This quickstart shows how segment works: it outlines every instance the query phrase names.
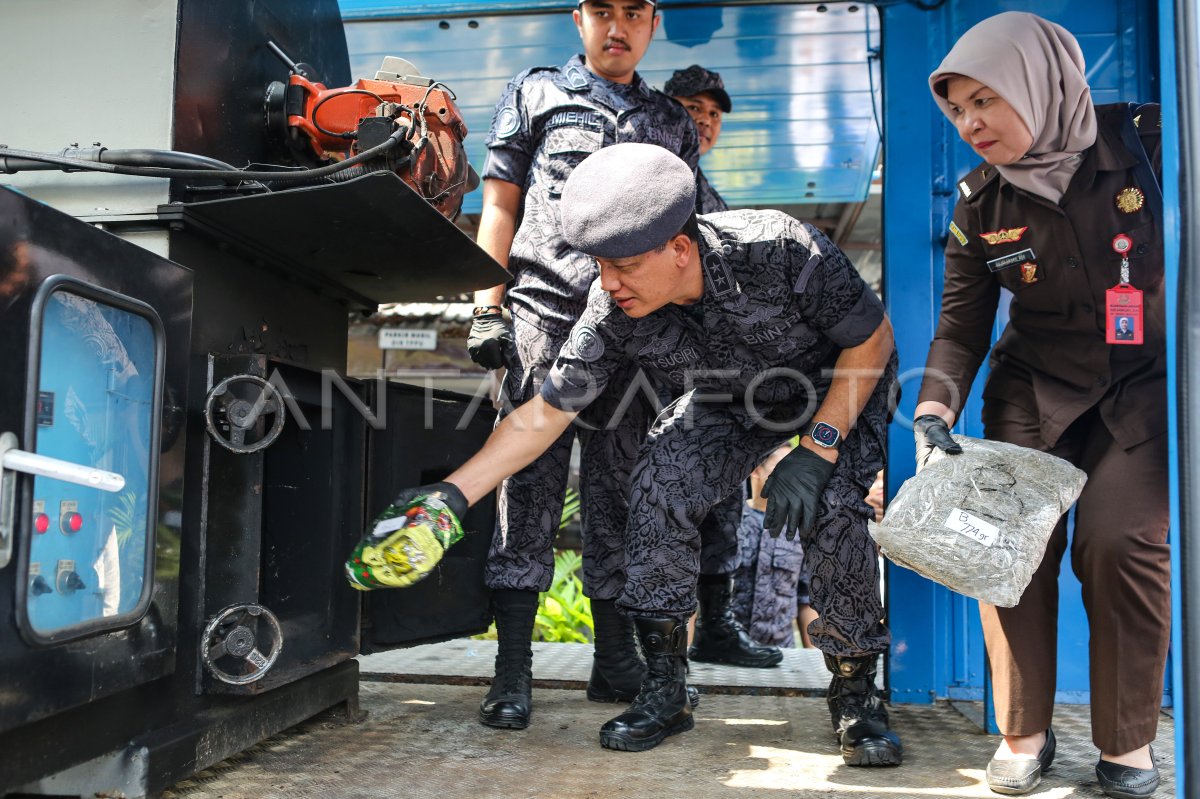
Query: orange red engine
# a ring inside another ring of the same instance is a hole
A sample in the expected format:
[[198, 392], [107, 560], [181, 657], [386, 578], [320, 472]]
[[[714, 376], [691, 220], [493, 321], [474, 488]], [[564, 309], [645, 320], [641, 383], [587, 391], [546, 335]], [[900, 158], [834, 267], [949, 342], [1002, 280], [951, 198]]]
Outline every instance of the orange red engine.
[[331, 89], [304, 76], [303, 70], [292, 72], [287, 83], [273, 82], [267, 90], [267, 120], [277, 135], [282, 135], [289, 151], [301, 164], [325, 164], [359, 154], [385, 141], [399, 126], [407, 129], [402, 146], [379, 160], [366, 162], [368, 171], [390, 168], [447, 218], [455, 219], [461, 207], [463, 195], [477, 187], [478, 177], [467, 161], [463, 143], [468, 131], [451, 91], [443, 84], [418, 75], [415, 67], [402, 59], [388, 57], [374, 79], [359, 79], [353, 86]]

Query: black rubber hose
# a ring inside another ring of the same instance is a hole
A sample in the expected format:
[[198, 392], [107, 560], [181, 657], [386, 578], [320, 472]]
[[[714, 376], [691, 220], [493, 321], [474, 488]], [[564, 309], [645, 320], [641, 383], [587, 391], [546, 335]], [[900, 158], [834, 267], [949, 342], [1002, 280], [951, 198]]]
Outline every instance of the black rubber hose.
[[221, 180], [225, 182], [288, 180], [312, 180], [332, 175], [383, 155], [401, 145], [408, 134], [408, 127], [399, 127], [384, 142], [370, 149], [339, 162], [321, 167], [301, 170], [255, 171], [207, 167], [181, 168], [142, 166], [128, 166], [0, 147], [0, 172], [10, 173], [22, 170], [22, 160], [56, 165], [66, 171], [89, 171], [157, 178], [198, 178]]
[[[70, 159], [76, 170], [83, 169], [81, 163], [102, 163], [133, 167], [159, 167], [209, 171], [214, 170], [236, 171], [235, 167], [219, 160], [196, 154], [168, 150], [150, 149], [126, 149], [118, 150], [101, 147], [86, 148], [66, 148], [56, 157]], [[19, 171], [50, 171], [65, 169], [61, 164], [26, 158], [12, 158], [0, 157], [0, 171], [7, 173]]]

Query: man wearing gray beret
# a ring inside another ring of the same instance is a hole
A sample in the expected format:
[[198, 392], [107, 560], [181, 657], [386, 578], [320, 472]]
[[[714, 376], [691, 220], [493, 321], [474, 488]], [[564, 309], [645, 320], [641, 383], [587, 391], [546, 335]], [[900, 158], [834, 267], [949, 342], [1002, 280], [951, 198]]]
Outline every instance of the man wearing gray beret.
[[[507, 367], [502, 393], [502, 415], [539, 394], [541, 382], [583, 308], [597, 268], [591, 258], [571, 248], [561, 235], [559, 206], [563, 186], [572, 169], [589, 154], [618, 141], [646, 142], [670, 150], [694, 167], [698, 156], [697, 132], [685, 111], [667, 96], [651, 88], [635, 71], [661, 21], [655, 3], [642, 0], [580, 0], [572, 18], [584, 52], [560, 66], [531, 68], [512, 79], [499, 101], [488, 137], [478, 244], [512, 273], [511, 283], [477, 292], [468, 352], [475, 362], [488, 369]], [[625, 484], [616, 480], [626, 469], [609, 463], [637, 446], [621, 436], [644, 425], [631, 420], [618, 429], [605, 424], [606, 400], [601, 398], [582, 421], [596, 420], [568, 431], [541, 457], [503, 483], [499, 494], [498, 521], [485, 571], [499, 641], [493, 682], [479, 709], [482, 724], [520, 730], [531, 722], [531, 640], [539, 592], [549, 589], [554, 573], [552, 545], [561, 517], [573, 439], [578, 435], [581, 450], [580, 487], [584, 509], [583, 583], [592, 605], [595, 634], [594, 669], [585, 694], [593, 701], [630, 701], [640, 687], [647, 668], [637, 653], [635, 633], [628, 618], [618, 613], [614, 599], [623, 584]], [[640, 402], [629, 416], [652, 413]]]
[[[675, 71], [664, 85], [663, 91], [678, 101], [690, 115], [697, 128], [701, 158], [711, 150], [720, 136], [724, 114], [732, 111], [732, 103], [720, 75], [699, 65], [692, 65], [685, 69]], [[704, 174], [702, 169], [698, 168], [696, 174], [697, 184], [696, 211], [699, 215], [727, 211], [729, 207]]]
[[864, 498], [884, 460], [886, 427], [894, 400], [896, 363], [891, 326], [881, 304], [840, 251], [817, 230], [776, 211], [739, 211], [698, 219], [693, 215], [695, 186], [690, 166], [659, 147], [623, 142], [588, 156], [566, 182], [561, 203], [563, 236], [572, 247], [595, 258], [600, 270], [582, 313], [536, 397], [507, 416], [476, 455], [447, 478], [473, 504], [507, 476], [540, 456], [593, 400], [616, 384], [631, 393], [646, 385], [630, 375], [632, 366], [675, 386], [677, 399], [653, 420], [629, 469], [624, 585], [616, 603], [633, 620], [648, 662], [649, 674], [628, 710], [603, 725], [601, 746], [622, 751], [642, 751], [694, 726], [685, 680], [686, 618], [694, 612], [699, 550], [698, 525], [712, 506], [735, 490], [765, 455], [801, 431], [801, 445], [781, 461], [765, 486], [767, 531], [802, 537], [812, 570], [812, 601], [820, 617], [809, 629], [833, 676], [827, 699], [845, 763], [866, 766], [899, 765], [903, 751], [875, 686], [876, 660], [890, 642], [879, 597], [878, 561], [865, 524], [873, 513]]

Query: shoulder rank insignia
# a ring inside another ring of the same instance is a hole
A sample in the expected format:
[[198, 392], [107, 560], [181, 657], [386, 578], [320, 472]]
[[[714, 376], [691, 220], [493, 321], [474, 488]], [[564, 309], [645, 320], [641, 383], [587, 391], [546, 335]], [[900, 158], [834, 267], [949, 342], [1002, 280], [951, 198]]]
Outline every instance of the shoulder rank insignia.
[[570, 63], [564, 72], [564, 77], [568, 88], [574, 90], [581, 90], [589, 87], [589, 81], [585, 70], [580, 64], [574, 63]]
[[949, 226], [949, 230], [963, 247], [968, 244], [968, 238], [956, 224], [955, 222], [951, 221]]
[[1120, 190], [1117, 194], [1115, 199], [1115, 203], [1118, 210], [1127, 214], [1131, 214], [1141, 210], [1145, 202], [1145, 197], [1141, 190], [1135, 187], [1127, 187]]
[[1004, 243], [1014, 243], [1020, 241], [1024, 233], [1028, 230], [1028, 226], [1024, 226], [1018, 228], [1004, 229], [980, 234], [980, 236], [988, 245], [996, 245]]

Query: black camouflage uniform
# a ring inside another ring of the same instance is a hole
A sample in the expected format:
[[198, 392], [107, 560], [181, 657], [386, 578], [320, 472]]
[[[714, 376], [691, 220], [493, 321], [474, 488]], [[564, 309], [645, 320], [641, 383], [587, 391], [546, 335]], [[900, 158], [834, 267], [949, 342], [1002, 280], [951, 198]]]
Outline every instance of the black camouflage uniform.
[[707, 179], [702, 170], [697, 168], [697, 187], [696, 208], [698, 214], [709, 214], [727, 211], [729, 207], [720, 195], [712, 186]]
[[[630, 615], [685, 618], [694, 611], [700, 544], [698, 526], [714, 504], [733, 493], [766, 455], [803, 428], [829, 388], [829, 373], [842, 349], [866, 342], [884, 319], [884, 308], [847, 259], [822, 233], [779, 212], [746, 210], [700, 218], [700, 253], [706, 280], [704, 298], [694, 306], [668, 305], [638, 320], [625, 315], [596, 282], [591, 289], [588, 304], [540, 391], [545, 401], [562, 410], [581, 411], [592, 399], [619, 384], [626, 390], [632, 364], [673, 385], [678, 398], [656, 418], [632, 465], [627, 524], [627, 580], [617, 602]], [[858, 656], [884, 651], [890, 641], [880, 601], [878, 563], [866, 523], [874, 514], [864, 499], [884, 461], [885, 435], [896, 368], [895, 356], [842, 446], [833, 475], [824, 489], [820, 517], [803, 542], [811, 564], [813, 604], [821, 618], [812, 628], [813, 644], [832, 656]]]
[[[576, 165], [592, 152], [621, 141], [661, 145], [695, 169], [698, 157], [698, 137], [690, 117], [677, 102], [650, 87], [636, 72], [630, 84], [616, 84], [594, 75], [577, 55], [561, 67], [536, 67], [513, 78], [498, 104], [487, 142], [488, 156], [482, 178], [498, 178], [523, 187], [523, 203], [507, 266], [514, 277], [506, 293], [512, 316], [517, 358], [504, 380], [502, 416], [539, 393], [546, 372], [585, 306], [588, 288], [598, 273], [593, 259], [571, 249], [562, 238], [558, 204], [564, 183]], [[584, 581], [589, 597], [615, 598], [624, 582], [624, 512], [610, 504], [623, 505], [627, 486], [613, 477], [612, 459], [629, 458], [649, 422], [650, 412], [634, 403], [621, 425], [606, 425], [613, 406], [602, 397], [590, 411], [529, 467], [506, 480], [500, 490], [497, 527], [484, 577], [491, 588], [545, 591], [553, 578], [552, 541], [560, 521], [573, 435], [579, 433], [582, 452], [580, 478], [584, 515]], [[593, 433], [586, 424], [597, 420], [611, 428]]]

